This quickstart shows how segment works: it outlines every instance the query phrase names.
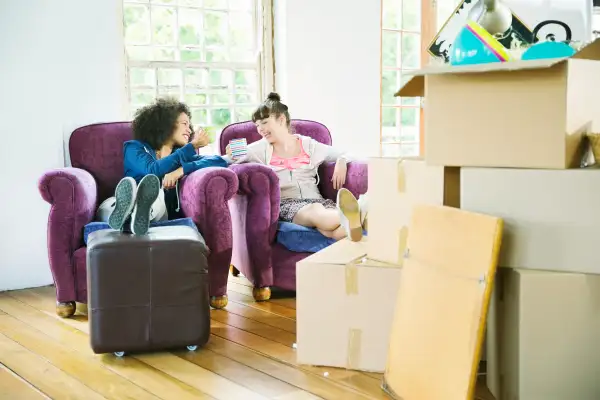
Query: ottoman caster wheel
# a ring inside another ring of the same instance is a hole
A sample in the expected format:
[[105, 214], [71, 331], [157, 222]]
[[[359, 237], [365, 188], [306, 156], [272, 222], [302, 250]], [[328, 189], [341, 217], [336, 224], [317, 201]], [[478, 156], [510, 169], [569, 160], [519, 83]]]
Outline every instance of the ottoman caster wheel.
[[190, 345], [186, 347], [188, 348], [187, 349], [190, 351], [196, 351], [198, 347], [197, 345]]
[[271, 296], [271, 289], [268, 287], [265, 287], [261, 288], [253, 288], [253, 295], [254, 299], [258, 302], [265, 301], [269, 300]]
[[210, 297], [210, 306], [215, 309], [221, 309], [227, 306], [228, 302], [228, 298], [226, 294], [222, 296], [214, 296]]
[[57, 315], [63, 318], [68, 318], [74, 315], [76, 311], [76, 304], [73, 300], [68, 302], [57, 302], [56, 307], [56, 311]]
[[122, 358], [125, 354], [125, 352], [124, 351], [120, 351], [118, 352], [114, 352], [114, 355], [117, 357]]

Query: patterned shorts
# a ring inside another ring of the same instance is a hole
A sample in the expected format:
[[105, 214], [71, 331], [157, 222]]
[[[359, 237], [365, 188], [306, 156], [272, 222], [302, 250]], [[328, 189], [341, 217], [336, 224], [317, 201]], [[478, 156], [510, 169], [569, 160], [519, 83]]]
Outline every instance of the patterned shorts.
[[331, 200], [327, 199], [295, 199], [287, 198], [281, 200], [280, 209], [279, 220], [286, 222], [292, 222], [297, 212], [305, 206], [311, 204], [318, 203], [323, 205], [327, 209], [337, 209], [336, 203]]

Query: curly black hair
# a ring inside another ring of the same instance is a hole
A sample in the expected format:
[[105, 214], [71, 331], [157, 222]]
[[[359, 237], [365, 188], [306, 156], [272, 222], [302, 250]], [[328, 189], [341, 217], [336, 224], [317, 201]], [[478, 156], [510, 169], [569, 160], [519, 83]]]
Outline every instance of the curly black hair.
[[[140, 141], [147, 143], [155, 150], [159, 150], [171, 138], [178, 119], [182, 112], [187, 114], [191, 121], [191, 113], [187, 105], [173, 98], [158, 98], [155, 102], [140, 109], [136, 112], [132, 125], [134, 139]], [[189, 128], [193, 131], [191, 124]]]

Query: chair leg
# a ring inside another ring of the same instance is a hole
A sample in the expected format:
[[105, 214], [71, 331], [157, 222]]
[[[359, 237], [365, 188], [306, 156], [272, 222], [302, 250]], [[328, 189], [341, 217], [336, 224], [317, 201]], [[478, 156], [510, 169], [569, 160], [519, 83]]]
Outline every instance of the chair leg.
[[258, 302], [265, 301], [269, 300], [271, 296], [271, 289], [268, 287], [265, 287], [261, 288], [253, 288], [253, 295], [254, 299]]
[[56, 307], [56, 311], [57, 315], [63, 318], [68, 318], [74, 315], [74, 314], [76, 310], [76, 304], [73, 300], [69, 302], [57, 302]]
[[238, 277], [240, 275], [240, 271], [232, 265], [230, 265], [230, 270], [231, 274], [235, 277]]
[[210, 299], [210, 306], [215, 309], [221, 309], [226, 307], [228, 303], [228, 299], [227, 295], [222, 295], [224, 296], [212, 296]]

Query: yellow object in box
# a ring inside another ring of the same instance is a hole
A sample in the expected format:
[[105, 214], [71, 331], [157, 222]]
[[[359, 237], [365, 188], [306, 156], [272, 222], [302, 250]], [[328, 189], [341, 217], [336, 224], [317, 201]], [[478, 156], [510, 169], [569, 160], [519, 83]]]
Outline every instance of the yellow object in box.
[[381, 263], [366, 259], [366, 239], [360, 242], [354, 242], [344, 239], [308, 257], [297, 263], [296, 272], [297, 297], [296, 302], [297, 332], [297, 362], [303, 364], [344, 368], [374, 372], [383, 372], [386, 364], [390, 331], [394, 310], [394, 302], [400, 281], [401, 270], [399, 266]]
[[475, 389], [489, 302], [494, 282], [502, 235], [502, 219], [443, 206], [419, 205], [414, 208], [410, 224], [406, 258], [403, 266], [391, 334], [387, 365], [384, 377], [384, 388], [394, 399], [411, 400], [464, 400], [473, 398]]
[[422, 159], [409, 159], [376, 157], [369, 159], [369, 194], [368, 235], [370, 239], [367, 245], [369, 258], [379, 261], [396, 264], [403, 264], [403, 253], [408, 233], [408, 226], [414, 205], [420, 204], [443, 205], [455, 207], [460, 207], [460, 169], [453, 167], [428, 166]]

